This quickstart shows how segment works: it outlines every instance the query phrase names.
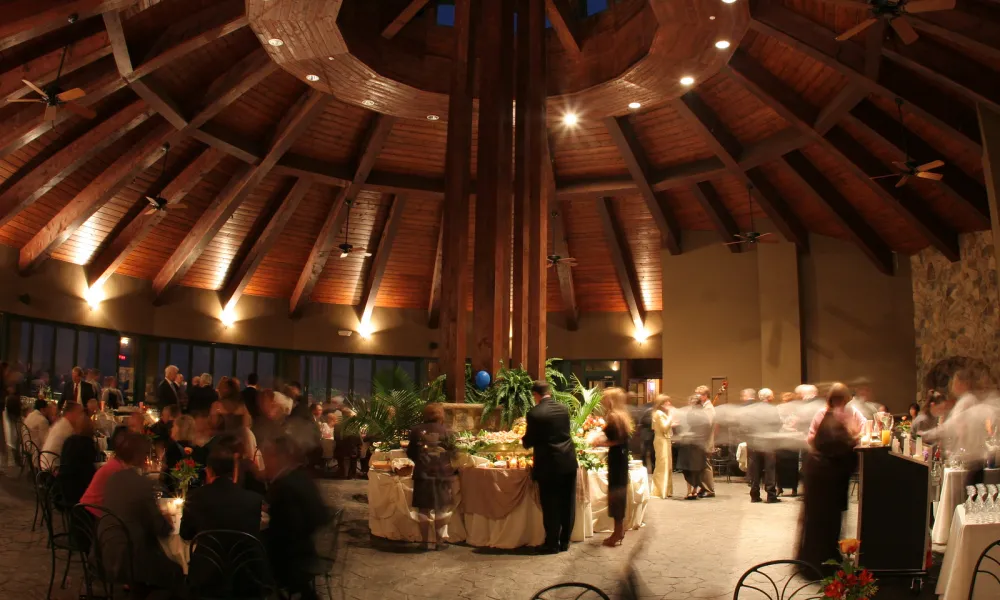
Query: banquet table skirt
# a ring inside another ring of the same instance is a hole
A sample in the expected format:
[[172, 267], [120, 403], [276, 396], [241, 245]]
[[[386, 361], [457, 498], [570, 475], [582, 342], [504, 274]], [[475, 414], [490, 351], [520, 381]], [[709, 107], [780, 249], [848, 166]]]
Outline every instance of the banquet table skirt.
[[[937, 583], [936, 592], [942, 600], [966, 600], [969, 596], [969, 589], [972, 582], [975, 566], [982, 552], [992, 543], [1000, 538], [1000, 523], [970, 523], [966, 522], [965, 507], [960, 505], [956, 509], [950, 532], [949, 542]], [[980, 576], [973, 600], [996, 600], [998, 588], [995, 582], [988, 576]]]
[[[640, 466], [629, 470], [629, 483], [626, 493], [626, 512], [624, 522], [624, 529], [629, 530], [638, 529], [642, 526], [645, 512], [650, 496], [650, 490], [648, 473], [645, 467]], [[589, 471], [590, 487], [590, 500], [591, 518], [594, 532], [612, 531], [614, 527], [614, 521], [608, 514], [608, 479], [606, 469], [595, 471]]]
[[[413, 480], [409, 477], [401, 477], [372, 469], [368, 475], [369, 525], [372, 535], [396, 541], [418, 542], [422, 540], [419, 524], [419, 512], [412, 508]], [[446, 540], [453, 543], [466, 541], [466, 528], [460, 513], [453, 511], [447, 527]], [[453, 486], [453, 498], [457, 505], [461, 499], [460, 485], [456, 477]]]
[[968, 471], [964, 469], [945, 468], [942, 475], [940, 496], [935, 514], [935, 521], [932, 531], [932, 543], [943, 545], [949, 543], [949, 536], [956, 507], [962, 504], [965, 499], [965, 493], [964, 484]]

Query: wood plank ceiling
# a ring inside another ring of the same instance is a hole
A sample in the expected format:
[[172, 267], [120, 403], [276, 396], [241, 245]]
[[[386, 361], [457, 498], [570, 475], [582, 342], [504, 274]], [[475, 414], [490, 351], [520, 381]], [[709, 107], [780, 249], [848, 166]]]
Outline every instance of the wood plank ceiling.
[[[241, 0], [121, 1], [16, 3], [20, 20], [0, 28], [0, 89], [4, 100], [33, 97], [21, 78], [49, 85], [55, 78], [63, 46], [70, 44], [60, 86], [86, 89], [82, 103], [97, 113], [89, 120], [62, 109], [54, 123], [41, 121], [41, 106], [19, 103], [0, 105], [0, 243], [20, 249], [23, 264], [34, 266], [48, 257], [85, 266], [92, 283], [113, 273], [212, 290], [289, 299], [303, 280], [312, 293], [301, 301], [433, 310], [441, 225], [446, 126], [441, 120], [382, 120], [369, 110], [326, 97], [313, 115], [303, 105], [310, 88], [269, 62], [247, 24]], [[753, 0], [750, 30], [723, 71], [694, 85], [685, 97], [642, 108], [620, 118], [587, 120], [584, 106], [577, 126], [564, 126], [560, 114], [550, 114], [549, 141], [561, 219], [569, 254], [578, 260], [570, 283], [549, 276], [548, 303], [550, 312], [649, 311], [661, 308], [660, 248], [683, 252], [676, 230], [716, 230], [724, 241], [750, 226], [750, 218], [779, 217], [778, 231], [793, 240], [805, 231], [851, 241], [883, 272], [892, 272], [892, 252], [910, 254], [932, 244], [954, 260], [958, 233], [989, 228], [975, 104], [1000, 108], [1000, 5], [990, 0], [960, 0], [953, 11], [909, 16], [921, 39], [906, 47], [885, 27], [838, 44], [833, 36], [865, 19], [867, 11], [827, 0]], [[946, 160], [942, 182], [914, 179], [902, 189], [870, 176], [892, 173], [904, 147], [918, 160]], [[553, 2], [548, 44], [566, 48], [585, 43], [586, 17], [574, 14], [570, 2]], [[383, 24], [386, 39], [417, 25], [433, 29], [436, 3], [395, 0], [397, 15]], [[166, 189], [177, 207], [144, 219], [145, 197]], [[194, 244], [201, 252], [176, 271], [170, 256], [185, 244]], [[339, 258], [338, 245], [345, 242], [384, 256]], [[77, 22], [68, 24], [59, 6], [85, 5]], [[123, 166], [121, 159], [143, 144], [150, 155]], [[379, 265], [374, 299], [366, 298], [373, 262]], [[171, 145], [165, 164], [157, 145], [164, 134]], [[394, 212], [393, 236], [379, 243]], [[207, 232], [202, 242], [188, 240], [194, 230]], [[754, 185], [752, 207], [747, 200], [747, 182]], [[470, 223], [470, 279], [474, 228]], [[900, 109], [907, 138], [895, 120]], [[217, 206], [228, 194], [234, 206]]]

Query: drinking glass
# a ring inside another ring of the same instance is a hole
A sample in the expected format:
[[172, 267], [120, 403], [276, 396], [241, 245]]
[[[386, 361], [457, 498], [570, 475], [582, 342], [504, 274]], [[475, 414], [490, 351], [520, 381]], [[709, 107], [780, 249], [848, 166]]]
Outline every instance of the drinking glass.
[[987, 508], [987, 490], [985, 484], [976, 484], [977, 495], [976, 502], [978, 506], [978, 514], [979, 518], [977, 522], [986, 522], [988, 516], [986, 512]]
[[998, 487], [994, 484], [988, 484], [987, 487], [988, 496], [987, 509], [988, 517], [987, 521], [990, 523], [995, 523], [1000, 522], [1000, 512], [998, 512]]
[[974, 486], [970, 485], [966, 487], [966, 491], [967, 497], [964, 504], [966, 515], [967, 522], [974, 522], [976, 509], [975, 499], [977, 494], [977, 490]]

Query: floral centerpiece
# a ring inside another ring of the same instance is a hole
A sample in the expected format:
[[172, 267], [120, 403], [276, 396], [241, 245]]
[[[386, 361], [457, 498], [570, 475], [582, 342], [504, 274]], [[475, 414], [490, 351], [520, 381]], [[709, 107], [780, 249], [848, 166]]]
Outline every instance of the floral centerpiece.
[[191, 484], [199, 478], [199, 465], [191, 458], [192, 450], [189, 446], [184, 449], [185, 457], [178, 461], [171, 470], [171, 476], [178, 482], [178, 497], [185, 498]]
[[912, 423], [907, 415], [901, 417], [895, 428], [897, 432], [903, 434], [910, 435], [912, 428]]
[[824, 597], [836, 600], [867, 600], [873, 597], [878, 591], [874, 577], [870, 571], [855, 565], [856, 561], [856, 556], [860, 548], [860, 540], [854, 539], [844, 539], [839, 542], [839, 550], [842, 557], [840, 561], [830, 560], [824, 564], [839, 567], [835, 574], [822, 580]]

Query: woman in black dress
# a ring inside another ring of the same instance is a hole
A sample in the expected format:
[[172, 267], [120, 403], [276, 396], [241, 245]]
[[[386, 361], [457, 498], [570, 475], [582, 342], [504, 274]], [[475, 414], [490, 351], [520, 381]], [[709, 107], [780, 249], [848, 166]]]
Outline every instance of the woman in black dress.
[[441, 514], [451, 512], [453, 504], [452, 488], [455, 472], [452, 462], [454, 448], [451, 436], [444, 424], [444, 409], [440, 403], [432, 403], [425, 406], [423, 413], [424, 422], [410, 430], [407, 456], [414, 462], [413, 479], [413, 507], [420, 511], [419, 525], [424, 543], [430, 550], [430, 523], [433, 519], [436, 536], [434, 549], [440, 549], [450, 515]]
[[626, 499], [629, 480], [629, 440], [634, 429], [633, 422], [625, 408], [627, 396], [623, 389], [617, 388], [608, 388], [603, 392], [602, 403], [605, 413], [604, 417], [606, 424], [604, 428], [605, 439], [596, 445], [608, 446], [607, 464], [608, 468], [608, 514], [614, 521], [614, 532], [602, 543], [607, 546], [620, 545], [624, 537], [624, 522], [626, 510]]
[[701, 396], [695, 394], [689, 398], [689, 407], [684, 418], [684, 432], [674, 441], [679, 447], [677, 468], [681, 470], [688, 485], [686, 500], [697, 500], [701, 487], [701, 476], [706, 464], [705, 446], [711, 430], [711, 423], [703, 408]]
[[852, 395], [844, 384], [835, 383], [830, 389], [825, 410], [817, 414], [818, 426], [804, 465], [805, 487], [804, 501], [799, 524], [799, 544], [796, 558], [822, 569], [826, 569], [825, 561], [839, 559], [838, 542], [841, 530], [843, 512], [847, 510], [850, 479], [858, 461], [854, 449], [860, 432], [845, 408]]

